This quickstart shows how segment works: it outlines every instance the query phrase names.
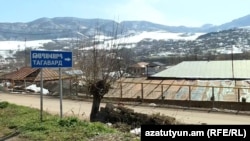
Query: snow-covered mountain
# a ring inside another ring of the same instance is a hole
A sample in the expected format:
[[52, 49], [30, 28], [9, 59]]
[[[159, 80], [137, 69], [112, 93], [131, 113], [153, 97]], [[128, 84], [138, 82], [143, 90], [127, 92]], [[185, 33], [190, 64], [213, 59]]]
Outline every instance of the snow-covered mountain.
[[205, 33], [212, 32], [220, 30], [224, 30], [237, 27], [250, 26], [250, 15], [247, 16], [239, 18], [227, 23], [217, 26], [209, 24], [206, 24], [200, 27], [175, 26], [171, 26], [158, 24], [147, 21], [123, 21], [119, 23], [113, 20], [103, 19], [85, 19], [70, 17], [43, 18], [38, 19], [30, 22], [24, 23], [0, 23], [0, 40], [4, 41], [5, 40], [42, 40], [46, 39], [67, 38], [77, 37], [82, 38], [87, 38], [93, 36], [98, 30], [98, 34], [107, 36], [111, 36], [115, 30], [116, 24], [121, 28], [118, 28], [117, 33], [122, 35], [129, 36], [132, 34], [136, 34], [146, 32], [160, 32], [158, 31], [173, 33]]
[[[126, 47], [131, 47], [131, 45], [135, 44], [143, 40], [151, 41], [156, 40], [194, 40], [205, 33], [191, 33], [193, 34], [187, 33], [176, 33], [161, 31], [142, 31], [144, 32], [139, 32], [132, 34], [128, 36], [121, 36], [118, 38], [114, 39], [113, 37], [102, 35], [98, 35], [94, 36], [95, 39], [99, 41], [103, 42], [104, 46], [108, 46], [112, 42], [119, 44], [126, 44], [130, 45]], [[78, 38], [60, 38], [56, 39], [52, 39], [54, 40], [49, 39], [45, 40], [38, 40], [24, 41], [26, 40], [20, 41], [0, 41], [0, 50], [7, 50], [5, 51], [12, 50], [24, 50], [25, 48], [29, 48], [34, 49], [41, 48], [46, 43], [57, 41], [57, 42], [62, 41], [66, 41], [71, 42], [73, 39], [75, 43], [77, 39]], [[7, 55], [2, 54], [5, 56]], [[84, 48], [87, 49], [87, 47]]]
[[[216, 41], [221, 38], [232, 37], [233, 34], [238, 33], [235, 39], [240, 39], [239, 43], [233, 43], [232, 45], [237, 46], [241, 45], [242, 40], [243, 42], [243, 46], [248, 48], [249, 42], [248, 37], [244, 35], [249, 33], [248, 32], [238, 31], [228, 31], [224, 36], [224, 32], [217, 32], [229, 29], [240, 28], [238, 29], [244, 28], [245, 29], [250, 27], [250, 15], [247, 16], [239, 18], [227, 23], [217, 26], [210, 24], [206, 24], [200, 27], [172, 26], [162, 25], [146, 21], [123, 21], [119, 23], [113, 20], [101, 19], [85, 19], [70, 17], [42, 18], [26, 23], [0, 23], [0, 56], [7, 57], [14, 53], [12, 51], [22, 50], [26, 48], [31, 48], [33, 49], [41, 47], [46, 43], [60, 41], [70, 42], [74, 41], [75, 42], [87, 39], [96, 39], [101, 42], [106, 46], [110, 45], [110, 41], [120, 44], [127, 44], [127, 47], [133, 47], [142, 41], [150, 42], [162, 40], [166, 41], [169, 40], [178, 40], [193, 41], [191, 42], [177, 42], [173, 43], [172, 41], [166, 43], [172, 46], [178, 46], [179, 48], [184, 45], [189, 47], [192, 43], [192, 47], [197, 47], [201, 48], [203, 47], [210, 48], [225, 47], [221, 45], [231, 46], [231, 43], [226, 43], [230, 41], [220, 41], [218, 44]], [[71, 48], [68, 46], [62, 46], [62, 48]], [[3, 53], [2, 49], [8, 52]], [[119, 26], [117, 30], [114, 27]], [[205, 42], [209, 39], [209, 43]]]

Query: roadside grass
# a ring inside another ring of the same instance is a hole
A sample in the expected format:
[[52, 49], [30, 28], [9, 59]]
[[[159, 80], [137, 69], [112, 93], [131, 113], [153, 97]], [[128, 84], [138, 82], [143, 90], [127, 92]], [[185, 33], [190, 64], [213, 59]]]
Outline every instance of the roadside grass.
[[40, 111], [37, 109], [21, 106], [14, 105], [7, 102], [0, 102], [0, 139], [11, 134], [15, 132], [19, 133], [18, 138], [21, 140], [27, 140], [34, 141], [32, 140], [41, 141], [59, 140], [62, 141], [67, 140], [83, 141], [96, 140], [97, 138], [101, 140], [112, 140], [105, 137], [110, 136], [110, 138], [114, 138], [114, 141], [117, 139], [115, 136], [119, 136], [120, 140], [125, 141], [136, 141], [140, 139], [128, 133], [123, 133], [113, 128], [109, 127], [105, 124], [97, 122], [92, 123], [88, 121], [78, 119], [77, 117], [65, 117], [61, 119], [59, 116], [48, 114], [50, 113], [43, 112], [43, 122], [40, 121]]

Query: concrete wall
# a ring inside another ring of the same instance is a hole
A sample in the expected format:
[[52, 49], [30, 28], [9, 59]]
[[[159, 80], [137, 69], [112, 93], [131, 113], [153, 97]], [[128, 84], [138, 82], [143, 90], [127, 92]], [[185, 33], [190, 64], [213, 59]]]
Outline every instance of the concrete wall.
[[168, 100], [150, 99], [143, 99], [143, 102], [141, 99], [127, 98], [105, 98], [103, 99], [107, 101], [118, 102], [140, 102], [145, 104], [154, 103], [157, 105], [172, 105], [185, 107], [204, 108], [212, 108], [225, 109], [241, 111], [250, 111], [250, 103], [237, 102], [233, 102], [215, 101], [191, 101], [185, 100], [187, 101], [181, 100]]

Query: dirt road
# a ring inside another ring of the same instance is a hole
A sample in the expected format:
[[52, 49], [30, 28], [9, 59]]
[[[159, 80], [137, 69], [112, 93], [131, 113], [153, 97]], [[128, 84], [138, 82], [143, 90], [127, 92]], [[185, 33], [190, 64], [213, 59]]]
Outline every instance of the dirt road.
[[[159, 113], [170, 116], [174, 117], [181, 122], [193, 124], [199, 124], [203, 123], [210, 124], [250, 124], [250, 115], [238, 115], [234, 113], [230, 114], [226, 113], [210, 112], [206, 111], [186, 110], [180, 109], [162, 108], [154, 107], [132, 106], [126, 105], [127, 107], [132, 108], [137, 112], [145, 113], [150, 114], [155, 113]], [[73, 115], [77, 116], [81, 118], [88, 119], [90, 113], [91, 107], [91, 102], [63, 99], [63, 116], [69, 115]], [[10, 103], [14, 103], [18, 105], [22, 105], [40, 109], [40, 96], [38, 95], [11, 94], [10, 94], [0, 93], [0, 101], [7, 101]], [[60, 111], [60, 103], [59, 99], [43, 96], [43, 110], [51, 113], [59, 115]], [[101, 106], [105, 106], [105, 103], [102, 103]]]

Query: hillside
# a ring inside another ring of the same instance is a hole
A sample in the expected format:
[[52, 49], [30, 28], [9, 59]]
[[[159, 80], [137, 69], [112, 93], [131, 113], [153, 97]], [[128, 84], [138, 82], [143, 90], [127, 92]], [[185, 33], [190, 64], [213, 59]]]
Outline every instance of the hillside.
[[91, 37], [95, 34], [97, 29], [100, 35], [111, 36], [114, 29], [115, 25], [119, 25], [121, 28], [117, 31], [118, 35], [121, 34], [127, 36], [143, 32], [148, 32], [161, 31], [173, 33], [206, 33], [218, 31], [225, 30], [233, 28], [238, 27], [250, 26], [250, 15], [248, 15], [224, 24], [216, 26], [210, 24], [206, 24], [200, 27], [175, 26], [171, 26], [158, 24], [147, 21], [127, 21], [117, 22], [113, 20], [105, 19], [86, 19], [71, 17], [40, 18], [30, 22], [24, 23], [0, 23], [0, 40], [4, 41], [5, 40], [38, 40], [45, 39], [68, 38], [86, 38]]
[[[215, 55], [231, 54], [229, 53], [242, 54], [237, 59], [248, 59], [247, 54], [250, 49], [250, 29], [250, 17], [249, 15], [218, 26], [207, 24], [200, 27], [189, 27], [181, 26], [177, 27], [157, 24], [147, 21], [123, 21], [119, 23], [113, 20], [101, 19], [85, 19], [70, 17], [42, 18], [26, 23], [0, 23], [0, 64], [14, 64], [11, 62], [6, 62], [7, 58], [24, 58], [23, 55], [27, 57], [27, 52], [22, 51], [25, 49], [67, 50], [72, 50], [77, 51], [83, 49], [87, 50], [92, 48], [92, 41], [98, 40], [98, 48], [108, 48], [113, 43], [117, 44], [121, 47], [129, 48], [131, 53], [134, 54], [134, 59], [141, 60], [153, 58], [176, 57], [189, 60], [206, 59], [217, 59]], [[117, 33], [114, 33], [114, 26], [119, 25]], [[219, 59], [228, 59], [228, 57], [221, 56]], [[168, 64], [170, 62], [162, 61]], [[182, 58], [185, 56], [190, 58]]]

